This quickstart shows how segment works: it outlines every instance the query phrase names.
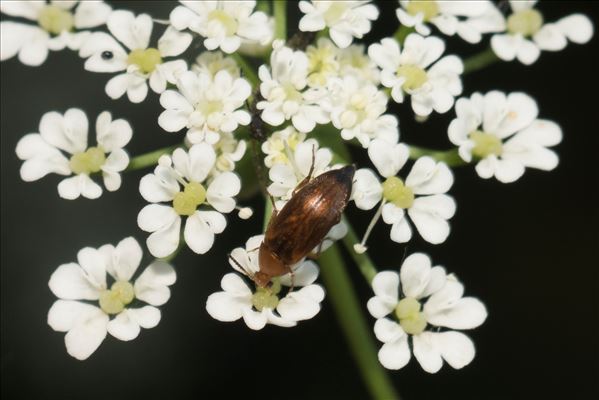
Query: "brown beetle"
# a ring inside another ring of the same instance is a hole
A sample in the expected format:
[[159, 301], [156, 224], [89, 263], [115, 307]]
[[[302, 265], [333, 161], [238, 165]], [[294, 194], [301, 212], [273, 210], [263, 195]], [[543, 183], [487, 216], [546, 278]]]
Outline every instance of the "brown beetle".
[[355, 171], [355, 166], [346, 166], [339, 169], [331, 170], [300, 184], [291, 198], [280, 211], [274, 211], [266, 230], [264, 239], [259, 248], [259, 262], [260, 270], [252, 278], [259, 287], [266, 287], [272, 278], [292, 272], [291, 267], [305, 257], [321, 243], [331, 228], [338, 223], [351, 195], [353, 178]]

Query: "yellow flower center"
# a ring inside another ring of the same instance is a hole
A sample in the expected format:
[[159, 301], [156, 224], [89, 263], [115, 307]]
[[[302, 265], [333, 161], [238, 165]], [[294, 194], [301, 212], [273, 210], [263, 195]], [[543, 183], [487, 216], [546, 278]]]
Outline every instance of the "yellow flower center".
[[402, 87], [404, 91], [412, 91], [419, 88], [427, 82], [428, 78], [427, 74], [425, 70], [417, 66], [413, 65], [403, 65], [399, 66], [396, 72], [397, 76], [405, 78], [405, 82], [403, 83]]
[[116, 281], [111, 287], [111, 289], [103, 291], [100, 295], [99, 301], [100, 307], [106, 314], [117, 314], [123, 311], [126, 305], [132, 302], [134, 298], [134, 287], [127, 281]]
[[193, 215], [199, 205], [200, 205], [206, 200], [206, 190], [202, 184], [194, 182], [189, 182], [185, 187], [183, 192], [179, 192], [174, 196], [173, 205], [174, 210], [180, 215], [189, 216]]
[[348, 7], [344, 2], [336, 1], [330, 3], [330, 5], [328, 9], [325, 12], [323, 16], [325, 20], [326, 25], [329, 26], [333, 25], [341, 19], [345, 13]]
[[146, 49], [139, 49], [131, 51], [128, 56], [127, 61], [128, 65], [137, 65], [142, 72], [147, 74], [153, 72], [158, 64], [162, 64], [162, 59], [159, 51], [155, 48], [148, 48]]
[[473, 150], [472, 148], [472, 153], [475, 157], [484, 158], [490, 155], [500, 156], [503, 150], [502, 145], [502, 141], [497, 136], [490, 134], [477, 130], [469, 134], [470, 139], [475, 143]]
[[198, 104], [197, 106], [197, 110], [201, 112], [204, 116], [209, 116], [209, 115], [217, 112], [221, 112], [223, 109], [223, 102], [219, 100], [216, 100], [212, 101], [204, 101]]
[[540, 30], [543, 24], [543, 18], [541, 13], [534, 9], [523, 9], [509, 16], [507, 20], [507, 29], [509, 33], [516, 34], [521, 34], [526, 37], [530, 37]]
[[398, 177], [393, 176], [386, 179], [386, 181], [382, 183], [383, 191], [383, 196], [385, 200], [392, 203], [398, 207], [404, 209], [410, 208], [413, 204], [415, 197], [413, 191], [410, 187], [405, 186], [404, 182]]
[[100, 171], [102, 166], [106, 162], [106, 157], [104, 151], [97, 147], [90, 147], [84, 152], [76, 153], [70, 158], [69, 165], [72, 172], [76, 174], [86, 173], [87, 174], [98, 172]]
[[433, 18], [439, 14], [439, 9], [436, 1], [429, 0], [427, 1], [410, 1], [407, 6], [406, 9], [407, 12], [412, 15], [416, 15], [421, 12], [424, 16], [424, 21], [429, 21]]
[[56, 6], [48, 5], [42, 9], [38, 17], [38, 23], [43, 29], [52, 34], [57, 35], [64, 31], [70, 31], [74, 26], [74, 18], [71, 12]]
[[396, 307], [395, 312], [401, 326], [405, 332], [412, 335], [416, 335], [422, 333], [426, 327], [427, 323], [424, 315], [421, 311], [421, 305], [415, 298], [405, 298], [400, 301]]
[[263, 288], [261, 287], [257, 287], [255, 292], [252, 296], [252, 304], [256, 310], [261, 311], [265, 308], [273, 309], [277, 306], [279, 301], [278, 294], [281, 290], [281, 285], [278, 279], [274, 278], [272, 280], [272, 286]]
[[232, 36], [237, 32], [238, 24], [236, 20], [231, 15], [224, 11], [219, 9], [216, 9], [209, 13], [208, 18], [209, 21], [217, 21], [222, 24], [225, 29], [227, 36]]
[[334, 50], [332, 47], [319, 47], [309, 46], [306, 52], [309, 62], [309, 75], [308, 80], [311, 85], [321, 86], [325, 85], [329, 76], [335, 73], [338, 67], [338, 63], [336, 62]]

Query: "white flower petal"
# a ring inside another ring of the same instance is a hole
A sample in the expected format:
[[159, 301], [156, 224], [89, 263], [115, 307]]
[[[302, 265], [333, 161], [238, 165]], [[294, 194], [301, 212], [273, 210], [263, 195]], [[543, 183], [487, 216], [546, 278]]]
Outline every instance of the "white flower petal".
[[475, 355], [475, 348], [473, 343], [470, 338], [462, 333], [451, 331], [448, 332], [432, 333], [432, 339], [437, 349], [443, 358], [449, 365], [455, 369], [460, 369], [471, 363]]
[[384, 343], [395, 342], [402, 338], [407, 336], [403, 330], [398, 323], [389, 319], [385, 318], [380, 318], [375, 322], [374, 329], [374, 333], [378, 340]]
[[212, 247], [214, 240], [214, 235], [222, 232], [226, 226], [226, 220], [224, 216], [218, 212], [214, 211], [196, 211], [192, 216], [188, 217], [185, 225], [184, 234], [185, 240], [188, 246], [197, 254], [204, 254]]
[[124, 311], [128, 314], [129, 318], [136, 322], [140, 326], [145, 329], [150, 329], [157, 326], [161, 318], [161, 313], [159, 309], [155, 307], [149, 306], [143, 306], [145, 307], [127, 309]]
[[207, 200], [218, 212], [227, 213], [235, 209], [235, 200], [233, 197], [237, 195], [241, 188], [241, 182], [238, 176], [231, 172], [223, 172], [214, 179], [208, 187], [206, 195]]
[[406, 258], [401, 267], [400, 272], [402, 292], [403, 292], [405, 296], [418, 299], [422, 297], [431, 277], [431, 260], [425, 253], [414, 253]]
[[95, 199], [101, 196], [102, 192], [102, 188], [97, 184], [86, 174], [81, 174], [64, 179], [59, 183], [58, 188], [59, 196], [65, 199], [73, 200], [79, 197], [80, 195], [89, 199]]
[[261, 312], [254, 311], [250, 308], [242, 308], [242, 316], [246, 324], [250, 329], [255, 330], [261, 330], [266, 325], [267, 321], [266, 308]]
[[107, 26], [111, 33], [121, 42], [131, 50], [144, 49], [148, 47], [153, 25], [151, 17], [146, 14], [141, 14], [136, 17], [132, 12], [124, 10], [116, 10], [111, 13], [107, 22]]
[[438, 244], [444, 242], [448, 236], [450, 231], [449, 225], [446, 220], [452, 217], [455, 213], [455, 201], [449, 196], [441, 194], [416, 198], [413, 205], [408, 211], [410, 217], [423, 239], [433, 244]]
[[476, 328], [484, 322], [487, 316], [487, 312], [484, 304], [475, 298], [469, 297], [465, 297], [456, 301], [454, 305], [449, 308], [440, 310], [430, 314], [425, 304], [424, 308], [427, 321], [431, 324], [459, 330]]
[[154, 306], [159, 306], [164, 304], [170, 299], [170, 291], [169, 286], [175, 283], [176, 279], [176, 273], [173, 267], [164, 261], [156, 260], [147, 267], [137, 279], [134, 284], [135, 297]]
[[74, 14], [74, 24], [77, 29], [84, 29], [96, 27], [105, 24], [112, 10], [110, 6], [102, 1], [79, 1]]
[[48, 324], [53, 330], [61, 332], [66, 332], [71, 329], [82, 315], [97, 310], [97, 307], [92, 305], [77, 301], [67, 300], [56, 300], [51, 307], [48, 313], [47, 320]]
[[413, 350], [414, 356], [418, 361], [423, 369], [427, 372], [431, 373], [435, 373], [439, 371], [443, 364], [443, 360], [434, 340], [436, 333], [425, 331], [418, 335], [413, 336]]
[[394, 144], [394, 145], [380, 139], [375, 139], [370, 144], [368, 151], [368, 155], [380, 174], [386, 178], [396, 175], [403, 166], [407, 160], [409, 155], [409, 148], [403, 143]]
[[430, 157], [424, 156], [416, 160], [405, 182], [406, 186], [412, 188], [414, 193], [419, 195], [440, 194], [447, 192], [453, 184], [453, 174], [444, 162], [437, 162]]
[[379, 351], [378, 354], [378, 358], [381, 364], [387, 369], [396, 370], [403, 368], [409, 361], [411, 356], [406, 334], [396, 341], [385, 343]]
[[109, 317], [97, 307], [92, 306], [80, 314], [73, 326], [65, 336], [65, 343], [68, 354], [79, 360], [85, 360], [98, 348], [106, 336]]
[[138, 323], [129, 316], [127, 309], [120, 313], [114, 318], [108, 322], [107, 327], [107, 331], [114, 337], [120, 340], [125, 341], [129, 341], [135, 339], [139, 334], [141, 329]]
[[49, 112], [43, 115], [39, 126], [39, 130], [42, 137], [46, 142], [54, 146], [71, 154], [85, 151], [87, 147], [88, 122], [85, 114], [81, 109], [71, 108], [65, 112], [64, 116], [56, 112]]
[[583, 44], [587, 42], [592, 38], [594, 29], [591, 20], [586, 15], [580, 14], [573, 14], [560, 19], [557, 23], [557, 26], [570, 41], [579, 44]]
[[53, 294], [62, 299], [69, 300], [95, 300], [99, 298], [100, 288], [90, 281], [83, 270], [77, 263], [61, 264], [51, 276], [48, 285]]
[[107, 272], [117, 280], [124, 281], [130, 281], [133, 275], [137, 269], [141, 261], [143, 254], [142, 248], [136, 240], [131, 236], [120, 241], [111, 255], [110, 260], [106, 268]]

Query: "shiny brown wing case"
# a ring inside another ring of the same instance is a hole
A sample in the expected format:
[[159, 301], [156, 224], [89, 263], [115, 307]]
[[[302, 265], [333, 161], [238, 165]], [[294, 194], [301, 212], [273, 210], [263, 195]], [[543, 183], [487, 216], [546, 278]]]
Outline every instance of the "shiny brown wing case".
[[268, 226], [264, 240], [265, 244], [287, 264], [292, 265], [311, 252], [324, 238], [333, 225], [338, 223], [351, 194], [353, 176], [356, 168], [352, 166], [347, 166], [340, 169], [328, 171], [316, 177], [294, 194], [277, 215], [272, 217]]

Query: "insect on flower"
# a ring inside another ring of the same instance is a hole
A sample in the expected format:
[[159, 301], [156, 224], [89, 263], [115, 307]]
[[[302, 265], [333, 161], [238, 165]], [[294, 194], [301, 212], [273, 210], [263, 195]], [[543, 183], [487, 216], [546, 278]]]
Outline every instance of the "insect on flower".
[[[267, 287], [271, 278], [293, 273], [292, 266], [311, 253], [323, 240], [331, 228], [338, 223], [351, 195], [353, 178], [355, 171], [355, 166], [346, 166], [339, 169], [331, 170], [311, 179], [311, 174], [299, 184], [291, 198], [280, 211], [274, 210], [265, 233], [264, 239], [259, 248], [259, 262], [260, 270], [253, 275], [249, 274], [257, 285], [261, 287]], [[235, 259], [231, 258], [237, 265], [241, 267]]]

